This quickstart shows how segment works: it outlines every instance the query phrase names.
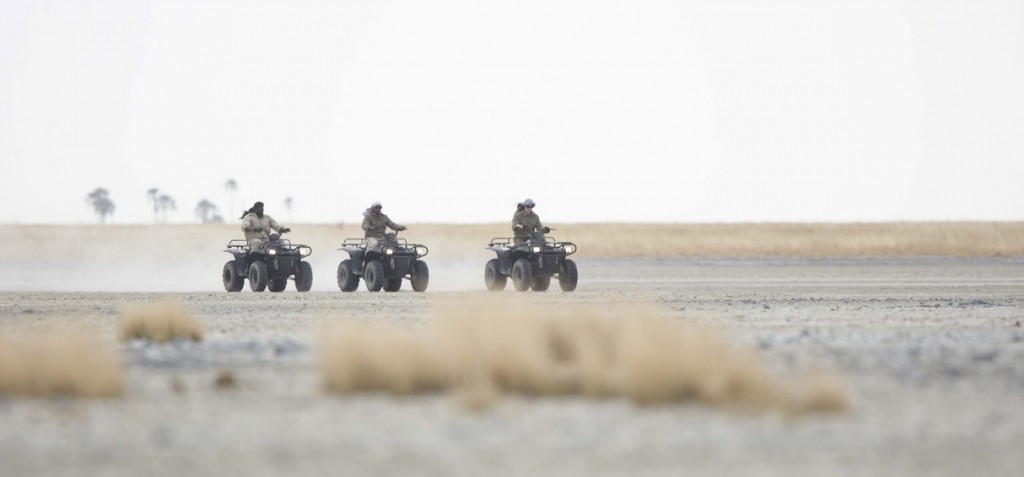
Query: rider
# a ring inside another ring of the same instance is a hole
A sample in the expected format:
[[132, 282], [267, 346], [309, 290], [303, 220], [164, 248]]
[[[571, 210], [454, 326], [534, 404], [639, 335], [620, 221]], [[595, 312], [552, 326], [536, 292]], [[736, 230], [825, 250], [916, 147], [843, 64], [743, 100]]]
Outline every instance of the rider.
[[386, 229], [390, 228], [396, 231], [404, 231], [407, 227], [392, 222], [388, 216], [382, 213], [382, 203], [376, 200], [369, 208], [364, 211], [362, 224], [361, 228], [364, 230], [368, 248], [373, 248], [379, 241], [385, 237]]
[[270, 216], [264, 214], [264, 204], [258, 201], [240, 217], [241, 221], [241, 228], [245, 234], [245, 238], [251, 251], [258, 252], [262, 251], [271, 231], [276, 231], [279, 233], [285, 233], [291, 230], [287, 227], [283, 227], [275, 220]]
[[534, 231], [539, 230], [545, 233], [550, 229], [543, 226], [538, 215], [533, 212], [535, 205], [533, 199], [527, 198], [517, 207], [517, 211], [514, 215], [512, 221], [512, 229], [514, 233], [514, 241], [516, 248], [525, 245], [526, 241], [531, 238]]

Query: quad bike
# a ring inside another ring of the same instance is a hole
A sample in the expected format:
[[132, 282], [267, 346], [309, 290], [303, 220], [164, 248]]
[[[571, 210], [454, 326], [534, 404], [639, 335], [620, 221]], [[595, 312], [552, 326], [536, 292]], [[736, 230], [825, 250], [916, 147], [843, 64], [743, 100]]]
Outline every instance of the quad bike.
[[255, 292], [261, 292], [268, 288], [271, 292], [280, 292], [285, 290], [289, 278], [294, 277], [296, 291], [305, 292], [310, 290], [313, 278], [311, 265], [302, 259], [311, 255], [311, 249], [308, 245], [292, 244], [288, 239], [281, 239], [279, 234], [271, 234], [261, 250], [250, 250], [246, 240], [238, 239], [229, 241], [225, 252], [231, 253], [234, 259], [225, 263], [222, 274], [222, 278], [225, 289], [229, 292], [239, 292], [243, 287], [245, 279], [249, 279], [250, 289]]
[[553, 238], [547, 238], [543, 235], [553, 229], [546, 228], [535, 232], [523, 246], [515, 246], [512, 238], [493, 238], [487, 248], [495, 252], [498, 257], [487, 262], [484, 276], [487, 289], [491, 291], [500, 291], [504, 289], [510, 275], [516, 291], [525, 291], [531, 288], [535, 291], [546, 291], [549, 287], [552, 278], [556, 276], [562, 291], [570, 292], [576, 290], [578, 279], [578, 270], [575, 262], [566, 257], [576, 252], [576, 245], [571, 242], [558, 242]]
[[429, 281], [429, 270], [427, 264], [420, 259], [430, 252], [426, 246], [419, 244], [411, 244], [397, 237], [397, 233], [388, 233], [373, 246], [368, 246], [367, 238], [346, 238], [339, 249], [348, 253], [350, 258], [340, 262], [337, 272], [338, 287], [345, 292], [352, 292], [358, 288], [360, 278], [364, 279], [367, 290], [374, 292], [384, 290], [390, 292], [399, 291], [404, 278], [410, 280], [413, 291], [420, 292], [426, 291]]

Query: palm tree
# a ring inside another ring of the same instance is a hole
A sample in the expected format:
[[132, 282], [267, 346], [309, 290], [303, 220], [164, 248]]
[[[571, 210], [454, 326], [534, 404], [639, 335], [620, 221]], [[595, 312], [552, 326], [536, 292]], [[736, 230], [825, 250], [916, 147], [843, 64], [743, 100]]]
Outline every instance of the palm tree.
[[94, 210], [98, 217], [100, 223], [103, 224], [107, 216], [113, 214], [116, 208], [115, 204], [109, 197], [109, 192], [103, 188], [99, 187], [87, 194], [86, 201]]
[[203, 223], [215, 222], [218, 217], [220, 216], [216, 215], [217, 206], [208, 200], [203, 198], [197, 205], [194, 212], [195, 212], [197, 218]]
[[157, 197], [157, 202], [158, 208], [162, 216], [162, 222], [166, 224], [167, 218], [167, 210], [177, 210], [176, 202], [172, 197], [166, 194], [162, 194]]
[[154, 215], [154, 220], [159, 223], [159, 213], [158, 200], [159, 188], [154, 187], [147, 190], [147, 197], [152, 206]]
[[234, 194], [238, 187], [237, 183], [234, 178], [230, 178], [224, 183], [225, 190], [228, 194], [229, 198], [229, 206], [228, 210], [230, 211], [234, 210]]
[[288, 220], [290, 224], [292, 221], [292, 214], [293, 200], [291, 196], [288, 196], [283, 202], [284, 207], [287, 209], [288, 213]]

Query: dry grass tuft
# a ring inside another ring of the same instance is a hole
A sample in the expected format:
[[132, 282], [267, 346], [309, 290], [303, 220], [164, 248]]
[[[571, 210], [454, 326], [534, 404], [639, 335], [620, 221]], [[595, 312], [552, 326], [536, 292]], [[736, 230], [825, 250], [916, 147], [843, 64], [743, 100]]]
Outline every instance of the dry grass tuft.
[[802, 393], [799, 397], [801, 401], [799, 407], [810, 411], [833, 412], [847, 411], [850, 407], [850, 403], [847, 390], [843, 382], [835, 376], [824, 372], [820, 372], [804, 380]]
[[467, 409], [484, 409], [504, 393], [538, 396], [583, 396], [593, 398], [626, 398], [643, 406], [693, 401], [728, 407], [783, 409], [789, 411], [821, 411], [846, 409], [846, 395], [837, 379], [795, 380], [781, 379], [768, 372], [754, 353], [734, 348], [720, 333], [699, 324], [686, 324], [664, 318], [652, 308], [607, 310], [575, 309], [553, 312], [530, 308], [522, 303], [500, 299], [476, 306], [463, 304], [441, 307], [433, 327], [418, 335], [397, 326], [354, 324], [341, 325], [326, 333], [320, 345], [320, 367], [328, 390], [344, 394], [369, 391], [403, 394], [450, 390]]
[[0, 395], [96, 397], [104, 398], [121, 396], [124, 391], [124, 374], [117, 353], [97, 336], [63, 330], [22, 335], [11, 335], [0, 332]]
[[1017, 256], [1024, 253], [1024, 222], [882, 222], [878, 223], [793, 223], [645, 224], [638, 226], [624, 226], [620, 224], [567, 224], [558, 226], [557, 236], [577, 243], [580, 247], [580, 256], [671, 257], [910, 257], [927, 256], [994, 257]]
[[327, 389], [342, 393], [361, 391], [382, 391], [398, 394], [407, 394], [441, 389], [447, 382], [438, 355], [427, 343], [405, 330], [395, 327], [360, 324], [345, 324], [337, 327], [330, 331], [324, 339], [325, 346], [321, 347], [320, 360]]
[[187, 339], [197, 341], [201, 341], [203, 337], [203, 328], [199, 321], [178, 302], [169, 299], [159, 303], [148, 304], [123, 307], [119, 314], [119, 336], [121, 341], [126, 341], [134, 339], [142, 339], [158, 343], [166, 342], [178, 339]]
[[226, 370], [220, 370], [217, 374], [214, 380], [214, 385], [217, 390], [228, 390], [238, 388], [238, 380], [233, 372]]

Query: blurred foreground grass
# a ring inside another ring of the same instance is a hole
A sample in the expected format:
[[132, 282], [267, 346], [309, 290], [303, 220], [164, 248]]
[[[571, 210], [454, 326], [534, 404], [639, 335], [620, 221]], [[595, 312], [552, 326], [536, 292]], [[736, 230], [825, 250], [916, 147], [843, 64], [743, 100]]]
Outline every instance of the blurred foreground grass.
[[116, 350], [98, 334], [63, 328], [54, 328], [32, 333], [9, 334], [0, 328], [0, 395], [88, 397], [120, 397], [124, 391], [124, 373]]
[[504, 393], [531, 396], [578, 396], [590, 398], [624, 398], [640, 405], [660, 405], [693, 401], [727, 408], [776, 409], [794, 413], [848, 410], [849, 403], [844, 385], [837, 376], [825, 372], [804, 376], [786, 376], [769, 371], [755, 352], [732, 346], [720, 332], [698, 321], [672, 319], [650, 306], [634, 304], [601, 309], [588, 307], [554, 308], [525, 303], [512, 297], [491, 297], [487, 300], [442, 303], [434, 309], [435, 319], [419, 332], [393, 324], [343, 321], [319, 334], [319, 364], [326, 390], [343, 395], [376, 391], [400, 395], [448, 391], [469, 409], [487, 408]]

